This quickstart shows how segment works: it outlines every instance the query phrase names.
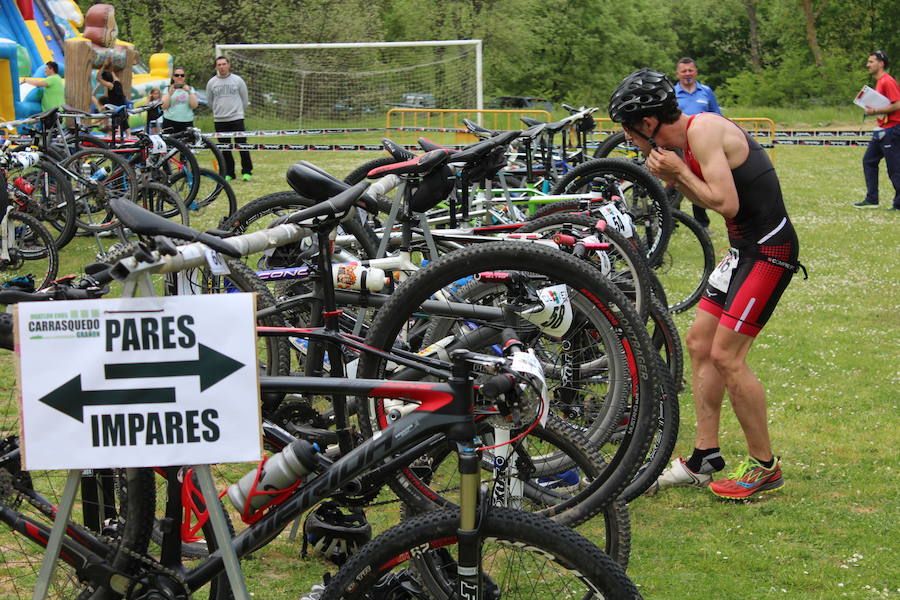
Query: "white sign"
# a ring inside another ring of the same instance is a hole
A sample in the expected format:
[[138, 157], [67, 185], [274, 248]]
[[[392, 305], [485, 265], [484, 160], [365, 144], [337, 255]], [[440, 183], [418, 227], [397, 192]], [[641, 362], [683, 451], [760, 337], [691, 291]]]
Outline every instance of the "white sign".
[[251, 294], [209, 295], [21, 303], [17, 305], [16, 326], [23, 465], [26, 470], [139, 467], [255, 461], [261, 457], [261, 429], [255, 325], [255, 296]]

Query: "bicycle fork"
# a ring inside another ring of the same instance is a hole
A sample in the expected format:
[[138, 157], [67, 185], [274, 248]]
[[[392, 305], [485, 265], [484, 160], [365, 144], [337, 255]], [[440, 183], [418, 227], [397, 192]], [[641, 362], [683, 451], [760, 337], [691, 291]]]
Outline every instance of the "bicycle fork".
[[481, 537], [480, 526], [483, 521], [479, 512], [483, 513], [490, 504], [486, 498], [481, 498], [481, 512], [479, 508], [480, 484], [480, 453], [470, 444], [458, 444], [460, 483], [460, 524], [457, 531], [458, 549], [457, 569], [458, 581], [458, 597], [462, 600], [479, 600], [482, 596], [481, 557]]

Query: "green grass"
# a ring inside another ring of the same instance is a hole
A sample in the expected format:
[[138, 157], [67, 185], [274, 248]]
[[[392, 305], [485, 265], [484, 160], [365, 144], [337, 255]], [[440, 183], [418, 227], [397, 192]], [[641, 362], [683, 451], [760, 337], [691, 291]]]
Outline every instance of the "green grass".
[[[782, 456], [786, 485], [781, 490], [745, 504], [722, 501], [703, 491], [678, 489], [632, 502], [633, 552], [629, 573], [647, 598], [707, 599], [786, 598], [896, 598], [900, 593], [900, 569], [897, 525], [900, 521], [897, 438], [898, 424], [900, 284], [898, 214], [885, 211], [858, 211], [849, 207], [866, 192], [860, 166], [863, 148], [778, 147], [776, 163], [787, 204], [801, 242], [801, 261], [809, 268], [810, 280], [794, 279], [772, 319], [755, 344], [748, 359], [767, 390], [773, 448]], [[244, 564], [256, 597], [297, 598], [330, 567], [315, 559], [299, 561], [299, 544], [288, 544], [286, 534]], [[379, 153], [275, 153], [255, 153], [254, 182], [234, 182], [240, 205], [264, 194], [288, 189], [283, 173], [293, 161], [307, 159], [341, 176]], [[721, 446], [731, 468], [746, 452], [737, 421], [727, 405], [723, 412]], [[63, 272], [78, 272], [93, 256], [90, 240], [79, 238], [63, 254]], [[681, 396], [682, 422], [677, 454], [690, 452], [693, 433], [692, 397], [688, 391]], [[396, 521], [396, 512], [381, 509], [369, 513], [380, 529]], [[2, 382], [13, 390], [12, 358], [3, 356]], [[712, 224], [717, 250], [728, 245], [720, 220]], [[890, 182], [882, 176], [882, 207], [889, 205]], [[689, 313], [677, 318], [683, 336], [693, 314]], [[219, 215], [205, 215], [201, 226], [212, 226]], [[589, 536], [600, 529], [589, 524], [580, 530]]]

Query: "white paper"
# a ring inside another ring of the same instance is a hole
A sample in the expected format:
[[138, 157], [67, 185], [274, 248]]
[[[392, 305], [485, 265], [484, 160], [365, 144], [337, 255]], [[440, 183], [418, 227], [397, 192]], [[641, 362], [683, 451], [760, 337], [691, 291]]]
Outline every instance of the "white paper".
[[25, 469], [59, 469], [115, 467], [143, 467], [259, 460], [261, 452], [258, 378], [253, 294], [211, 294], [207, 295], [18, 303], [17, 329], [22, 417], [22, 445]]
[[857, 95], [853, 102], [862, 108], [871, 107], [877, 109], [883, 108], [891, 104], [889, 99], [872, 88], [868, 86], [864, 86]]

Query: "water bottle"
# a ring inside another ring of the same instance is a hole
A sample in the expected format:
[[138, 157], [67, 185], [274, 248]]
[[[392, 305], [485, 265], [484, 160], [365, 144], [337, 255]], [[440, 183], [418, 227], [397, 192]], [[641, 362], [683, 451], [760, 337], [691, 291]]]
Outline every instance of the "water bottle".
[[13, 185], [25, 194], [30, 196], [34, 191], [34, 185], [27, 180], [20, 176], [17, 176], [13, 181]]
[[305, 440], [296, 440], [253, 470], [249, 472], [236, 483], [229, 487], [227, 494], [234, 507], [243, 514], [251, 514], [273, 498], [274, 494], [259, 494], [251, 496], [251, 492], [272, 492], [286, 489], [315, 468], [318, 463], [315, 456], [316, 451], [310, 443]]
[[90, 175], [90, 179], [97, 182], [103, 181], [107, 176], [109, 172], [108, 168], [104, 166], [99, 169]]
[[334, 287], [338, 289], [365, 290], [375, 292], [379, 292], [385, 287], [385, 272], [381, 269], [373, 267], [368, 267], [355, 263], [341, 263], [332, 265]]

